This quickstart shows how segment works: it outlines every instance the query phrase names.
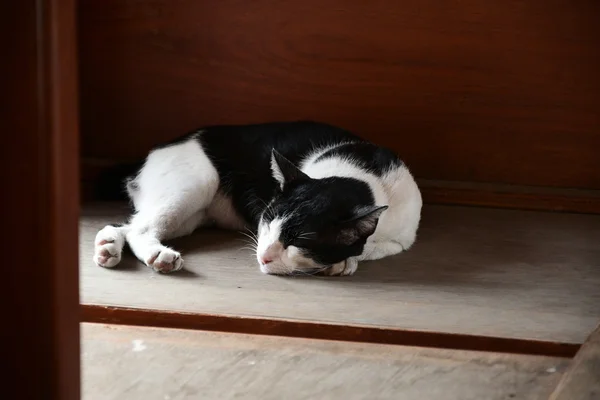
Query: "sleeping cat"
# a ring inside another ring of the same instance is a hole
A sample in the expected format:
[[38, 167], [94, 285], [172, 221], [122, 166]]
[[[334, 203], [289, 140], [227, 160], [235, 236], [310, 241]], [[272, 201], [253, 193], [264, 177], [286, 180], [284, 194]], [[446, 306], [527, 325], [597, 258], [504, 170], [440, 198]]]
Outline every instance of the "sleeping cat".
[[[180, 270], [184, 263], [180, 253], [164, 245], [162, 241], [190, 234], [198, 227], [212, 225], [233, 230], [251, 230], [256, 238], [256, 256], [261, 272], [269, 274], [305, 274], [350, 275], [355, 272], [359, 261], [379, 259], [408, 249], [415, 241], [422, 205], [420, 192], [408, 169], [392, 151], [375, 145], [337, 127], [315, 122], [283, 122], [241, 126], [216, 126], [204, 128], [151, 151], [143, 164], [134, 166], [129, 177], [120, 181], [136, 211], [127, 224], [106, 226], [96, 235], [94, 260], [97, 265], [108, 268], [115, 267], [120, 261], [123, 248], [126, 241], [136, 257], [156, 271], [164, 273]], [[108, 182], [104, 189], [110, 190]]]

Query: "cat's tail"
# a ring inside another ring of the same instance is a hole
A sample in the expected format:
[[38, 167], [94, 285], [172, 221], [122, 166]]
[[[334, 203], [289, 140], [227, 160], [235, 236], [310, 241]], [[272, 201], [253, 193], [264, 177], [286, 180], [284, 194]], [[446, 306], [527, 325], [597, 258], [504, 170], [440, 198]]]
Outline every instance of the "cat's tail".
[[109, 167], [101, 172], [98, 177], [94, 186], [94, 199], [101, 201], [127, 201], [129, 198], [126, 188], [127, 181], [135, 177], [143, 165], [143, 161], [138, 162], [124, 163]]

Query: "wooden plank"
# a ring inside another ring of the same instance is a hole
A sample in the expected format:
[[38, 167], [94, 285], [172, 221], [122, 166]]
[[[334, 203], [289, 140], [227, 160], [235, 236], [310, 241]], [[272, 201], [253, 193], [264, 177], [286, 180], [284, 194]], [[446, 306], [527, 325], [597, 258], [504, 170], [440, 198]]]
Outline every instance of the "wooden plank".
[[2, 137], [0, 148], [0, 170], [2, 186], [2, 204], [0, 218], [2, 226], [3, 262], [1, 299], [3, 321], [1, 354], [5, 365], [2, 375], [2, 397], [9, 399], [49, 399], [72, 400], [79, 399], [79, 353], [78, 228], [79, 208], [77, 71], [75, 37], [75, 2], [71, 0], [21, 0], [0, 3], [0, 37], [2, 41], [2, 70], [0, 74], [0, 130]]
[[586, 341], [565, 373], [555, 390], [550, 397], [550, 400], [595, 400], [600, 399], [600, 324]]
[[186, 0], [85, 0], [79, 6], [82, 97], [83, 154], [87, 157], [109, 157], [116, 159], [143, 156], [151, 146], [206, 124], [259, 122], [309, 118], [337, 124], [398, 151], [418, 178], [600, 189], [600, 78], [600, 24], [600, 3], [596, 0], [483, 0], [455, 0], [442, 2], [431, 0], [296, 0], [275, 3], [271, 0], [232, 0], [210, 1]]
[[278, 277], [261, 275], [251, 252], [241, 249], [245, 244], [238, 236], [218, 231], [202, 231], [172, 243], [182, 251], [186, 264], [183, 273], [168, 275], [155, 274], [129, 255], [124, 258], [122, 267], [112, 270], [101, 269], [92, 263], [93, 241], [97, 230], [107, 223], [120, 220], [118, 206], [100, 206], [85, 208], [80, 231], [82, 303], [182, 312], [241, 316], [462, 334], [549, 341], [567, 343], [582, 343], [600, 318], [600, 247], [596, 245], [600, 234], [600, 216], [545, 213], [437, 206], [425, 207], [418, 243], [409, 252], [377, 262], [364, 263], [355, 276], [344, 278], [316, 277]]
[[411, 347], [344, 343], [340, 342], [189, 331], [83, 324], [83, 398], [96, 400], [113, 399], [225, 399], [236, 398], [259, 399], [430, 399], [490, 400], [515, 398], [522, 399], [546, 399], [559, 379], [569, 360], [559, 358], [427, 349]]

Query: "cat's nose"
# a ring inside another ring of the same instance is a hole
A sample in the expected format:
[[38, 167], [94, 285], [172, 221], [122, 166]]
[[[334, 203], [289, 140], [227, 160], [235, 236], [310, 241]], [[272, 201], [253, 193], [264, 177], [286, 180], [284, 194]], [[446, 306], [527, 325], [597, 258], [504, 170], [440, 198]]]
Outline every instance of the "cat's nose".
[[265, 257], [261, 257], [260, 262], [264, 265], [271, 263], [273, 260], [270, 259]]

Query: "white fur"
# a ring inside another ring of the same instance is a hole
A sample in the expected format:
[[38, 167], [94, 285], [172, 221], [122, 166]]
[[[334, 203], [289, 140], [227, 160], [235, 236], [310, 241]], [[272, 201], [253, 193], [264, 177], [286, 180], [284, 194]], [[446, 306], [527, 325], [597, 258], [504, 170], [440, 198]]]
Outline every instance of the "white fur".
[[121, 255], [125, 242], [125, 237], [122, 233], [121, 228], [117, 228], [112, 226], [107, 226], [96, 234], [94, 260], [96, 264], [107, 268], [111, 268], [117, 265], [121, 259]]

